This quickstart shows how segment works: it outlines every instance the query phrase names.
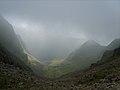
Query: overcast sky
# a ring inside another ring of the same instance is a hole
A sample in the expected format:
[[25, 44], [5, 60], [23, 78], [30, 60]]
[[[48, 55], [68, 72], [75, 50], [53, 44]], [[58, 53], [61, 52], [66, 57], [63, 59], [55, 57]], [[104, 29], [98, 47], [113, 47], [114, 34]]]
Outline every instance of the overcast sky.
[[[65, 41], [66, 43], [66, 38], [68, 38], [72, 40], [74, 40], [70, 42], [73, 43], [73, 41], [75, 41], [79, 43], [85, 41], [89, 39], [92, 39], [104, 45], [106, 45], [116, 38], [120, 38], [120, 1], [118, 0], [0, 0], [0, 12], [13, 26], [16, 32], [16, 33], [20, 34], [26, 43], [30, 48], [29, 44], [34, 44], [40, 44], [44, 46], [46, 43], [49, 44], [54, 40], [55, 41]], [[38, 39], [39, 37], [39, 43], [37, 43], [36, 39]], [[71, 47], [75, 47], [73, 44]], [[41, 46], [39, 45], [36, 47]]]

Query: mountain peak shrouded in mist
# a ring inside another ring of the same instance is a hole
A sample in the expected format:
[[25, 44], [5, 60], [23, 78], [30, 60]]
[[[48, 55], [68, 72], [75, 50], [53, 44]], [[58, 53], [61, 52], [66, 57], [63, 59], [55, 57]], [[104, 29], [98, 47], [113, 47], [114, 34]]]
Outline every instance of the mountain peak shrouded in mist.
[[95, 41], [93, 40], [89, 40], [87, 41], [82, 45], [84, 46], [88, 46], [86, 45], [91, 46], [97, 45], [95, 46], [100, 45]]
[[0, 25], [3, 26], [9, 24], [7, 20], [0, 14]]
[[93, 40], [89, 40], [87, 41], [81, 45], [78, 49], [74, 51], [70, 54], [69, 55], [66, 59], [66, 60], [62, 62], [64, 66], [62, 67], [65, 67], [63, 71], [63, 72], [67, 71], [65, 72], [72, 72], [78, 70], [82, 70], [86, 68], [92, 64], [93, 63], [97, 62], [102, 56], [105, 50], [105, 48], [106, 47], [102, 46]]
[[[100, 52], [99, 51], [100, 50], [105, 46], [102, 46], [93, 40], [89, 40], [87, 41], [83, 44], [81, 45], [79, 49], [77, 49], [77, 52], [82, 53], [80, 54], [85, 53], [93, 54], [92, 53], [93, 52], [94, 54], [94, 50], [96, 52]], [[98, 50], [98, 51], [97, 51], [97, 50]], [[91, 52], [91, 53], [90, 53], [90, 52]]]
[[108, 50], [112, 50], [119, 47], [120, 45], [120, 38], [113, 40], [107, 47]]
[[86, 48], [92, 48], [90, 49], [102, 46], [95, 41], [93, 40], [89, 40], [87, 41], [79, 48], [83, 49], [82, 48], [86, 49], [84, 48], [88, 49]]

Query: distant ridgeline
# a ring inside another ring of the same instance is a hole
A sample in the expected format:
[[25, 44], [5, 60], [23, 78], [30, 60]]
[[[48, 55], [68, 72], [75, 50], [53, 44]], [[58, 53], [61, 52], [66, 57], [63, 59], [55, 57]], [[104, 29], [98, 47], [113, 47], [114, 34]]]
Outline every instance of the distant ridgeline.
[[114, 50], [114, 49], [119, 47], [120, 45], [120, 39], [116, 39], [114, 40], [107, 46], [102, 46], [94, 41], [90, 40], [89, 40], [83, 44], [80, 48], [73, 52], [69, 55], [65, 62], [69, 62], [70, 63], [71, 61], [71, 64], [75, 64], [80, 66], [77, 66], [81, 69], [83, 69], [89, 66], [93, 63], [98, 62], [96, 61], [100, 60], [103, 55], [103, 53], [107, 50]]
[[93, 63], [95, 63], [100, 60], [106, 50], [114, 50], [114, 49], [119, 47], [120, 45], [120, 39], [116, 39], [114, 40], [107, 46], [102, 46], [94, 41], [93, 40], [89, 40], [86, 42], [79, 48], [73, 52], [63, 61], [59, 64], [55, 66], [49, 66], [48, 64], [47, 70], [45, 67], [46, 72], [48, 76], [54, 78], [54, 77], [58, 77], [66, 74], [69, 73], [80, 70], [83, 70], [87, 68]]

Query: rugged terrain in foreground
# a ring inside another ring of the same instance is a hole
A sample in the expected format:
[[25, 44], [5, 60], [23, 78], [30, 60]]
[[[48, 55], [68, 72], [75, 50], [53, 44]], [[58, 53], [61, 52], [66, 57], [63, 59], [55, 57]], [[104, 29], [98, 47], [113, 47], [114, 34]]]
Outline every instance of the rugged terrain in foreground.
[[9, 54], [9, 52], [5, 53], [4, 50], [0, 52], [1, 61], [0, 62], [0, 89], [7, 90], [45, 90], [119, 90], [120, 88], [120, 48], [117, 48], [117, 49], [105, 52], [101, 60], [96, 63], [92, 64], [91, 67], [85, 70], [81, 71], [74, 72], [53, 80], [54, 79], [49, 80], [51, 79], [48, 80], [44, 78], [40, 78], [34, 75], [31, 71], [27, 71], [26, 69], [21, 68], [21, 66], [15, 66], [15, 64], [13, 63], [7, 63], [2, 61], [7, 60], [13, 60], [15, 59], [14, 56], [8, 56], [13, 54]]

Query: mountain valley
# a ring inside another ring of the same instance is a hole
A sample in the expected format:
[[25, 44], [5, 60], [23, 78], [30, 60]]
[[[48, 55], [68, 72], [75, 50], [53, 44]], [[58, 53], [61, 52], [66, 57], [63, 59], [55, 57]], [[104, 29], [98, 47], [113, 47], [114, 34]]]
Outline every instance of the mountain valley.
[[120, 10], [119, 11], [120, 5], [117, 0], [109, 1], [97, 1], [91, 0], [90, 2], [81, 0], [79, 1], [64, 1], [56, 0], [58, 1], [50, 0], [51, 1], [37, 0], [21, 0], [23, 1], [15, 0], [6, 0], [2, 1], [2, 0], [0, 2], [0, 90], [120, 90], [120, 24], [119, 18]]

